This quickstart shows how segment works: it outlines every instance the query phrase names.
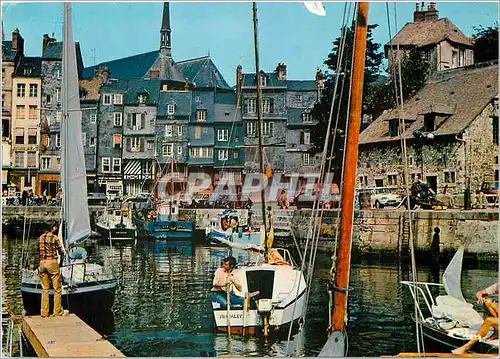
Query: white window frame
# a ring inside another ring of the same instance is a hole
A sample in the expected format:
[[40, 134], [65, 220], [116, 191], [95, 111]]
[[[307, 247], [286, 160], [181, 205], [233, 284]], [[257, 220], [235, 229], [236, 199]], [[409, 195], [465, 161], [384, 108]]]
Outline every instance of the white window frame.
[[61, 93], [60, 88], [56, 88], [55, 91], [56, 89], [56, 103], [60, 103], [61, 101]]
[[[111, 167], [111, 158], [109, 157], [103, 157], [101, 160], [101, 167], [102, 173], [110, 173], [112, 168]], [[108, 167], [108, 170], [105, 170], [105, 167]]]
[[183, 151], [183, 149], [182, 145], [178, 145], [177, 148], [177, 155], [182, 155]]
[[113, 123], [115, 127], [121, 127], [123, 124], [123, 114], [120, 112], [114, 112], [113, 115]]
[[150, 150], [154, 150], [154, 142], [155, 144], [154, 140], [147, 140], [147, 149]]
[[[37, 152], [33, 151], [28, 151], [26, 157], [26, 167], [30, 168], [34, 168], [37, 167], [37, 160], [38, 160], [37, 156]], [[34, 160], [34, 162], [32, 161], [29, 160]]]
[[303, 141], [305, 145], [309, 145], [311, 144], [310, 137], [310, 132], [303, 132]]
[[223, 141], [227, 142], [229, 137], [229, 130], [227, 129], [218, 129], [217, 132], [218, 141]]
[[173, 125], [165, 125], [165, 137], [173, 137]]
[[302, 164], [305, 166], [310, 166], [314, 165], [314, 162], [312, 158], [311, 160], [311, 156], [310, 153], [303, 153], [302, 156]]
[[110, 94], [103, 94], [103, 104], [106, 105], [111, 105], [112, 101], [112, 95]]
[[140, 142], [141, 142], [139, 137], [132, 137], [131, 140], [131, 144], [130, 148], [131, 152], [140, 152]]
[[57, 112], [56, 110], [56, 122], [60, 123], [62, 119], [62, 112], [58, 110]]
[[271, 99], [269, 98], [264, 98], [262, 102], [262, 105], [263, 113], [271, 113]]
[[97, 119], [97, 114], [93, 113], [95, 114], [90, 114], [90, 123], [96, 123]]
[[41, 157], [40, 160], [40, 165], [41, 169], [47, 169], [51, 168], [51, 157]]
[[19, 83], [17, 84], [16, 93], [17, 97], [25, 97], [26, 93], [26, 84]]
[[56, 138], [55, 142], [56, 148], [60, 148], [61, 146], [61, 140], [60, 133], [57, 133], [55, 136], [55, 140]]
[[302, 114], [302, 117], [303, 123], [309, 123], [313, 122], [312, 118], [309, 112], [306, 112]]
[[82, 142], [84, 147], [86, 147], [87, 143], [86, 142], [86, 132], [82, 132]]
[[197, 120], [198, 122], [202, 122], [206, 121], [206, 110], [200, 109], [198, 110], [197, 111]]
[[193, 132], [194, 130], [194, 138], [197, 139], [201, 139], [202, 135], [202, 128], [199, 126], [195, 126]]
[[38, 95], [38, 84], [30, 84], [29, 87], [29, 97], [37, 97]]
[[173, 150], [174, 144], [172, 143], [162, 144], [162, 156], [165, 157], [172, 157], [173, 155]]
[[96, 137], [91, 136], [90, 138], [89, 136], [89, 147], [95, 147], [96, 145]]
[[226, 149], [219, 149], [218, 154], [218, 159], [221, 161], [227, 161], [228, 159], [228, 150]]
[[256, 109], [257, 105], [256, 98], [247, 98], [246, 101], [246, 105], [247, 113], [256, 113], [257, 107]]
[[[112, 145], [113, 148], [116, 148], [116, 145], [119, 144], [119, 148], [123, 148], [122, 147], [123, 138], [122, 135], [118, 133], [119, 134], [113, 134], [112, 139], [113, 139], [112, 142], [113, 142]], [[120, 135], [120, 141], [118, 142], [115, 141], [115, 135]]]
[[303, 99], [301, 94], [295, 94], [295, 102], [302, 103]]
[[263, 136], [268, 137], [272, 137], [274, 132], [274, 122], [264, 122], [263, 125]]
[[173, 104], [168, 104], [167, 107], [167, 115], [174, 115], [175, 113], [175, 105]]
[[268, 79], [266, 75], [262, 74], [261, 73], [260, 80], [260, 84], [262, 87], [266, 87], [268, 83]]
[[256, 124], [253, 122], [247, 122], [246, 127], [246, 136], [249, 137], [255, 137], [256, 135]]
[[178, 125], [177, 128], [177, 133], [178, 137], [182, 137], [183, 133], [183, 127], [182, 125]]
[[121, 94], [114, 94], [113, 97], [113, 104], [116, 105], [122, 105], [123, 103], [123, 95]]
[[[112, 163], [111, 172], [114, 173], [121, 173], [121, 158], [117, 157], [113, 157], [112, 159]], [[118, 170], [115, 170], [115, 167], [118, 167]]]
[[239, 152], [238, 150], [234, 150], [233, 154], [233, 158], [236, 159], [240, 158], [239, 157]]

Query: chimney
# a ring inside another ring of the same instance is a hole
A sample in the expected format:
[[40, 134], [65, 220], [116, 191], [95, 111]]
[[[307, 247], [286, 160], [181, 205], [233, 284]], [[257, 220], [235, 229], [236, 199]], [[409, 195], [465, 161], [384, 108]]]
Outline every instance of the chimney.
[[242, 66], [240, 65], [238, 65], [236, 71], [236, 94], [237, 98], [239, 98], [241, 97], [242, 89], [242, 78], [243, 80], [242, 71]]
[[418, 22], [426, 20], [425, 19], [425, 14], [424, 5], [423, 1], [420, 9], [419, 6], [418, 1], [416, 4], [416, 8], [414, 12], [414, 22]]
[[45, 51], [47, 47], [50, 43], [52, 43], [56, 42], [56, 39], [54, 38], [49, 37], [48, 33], [43, 35], [42, 46], [42, 56]]
[[286, 69], [286, 65], [283, 63], [278, 63], [277, 67], [275, 71], [276, 72], [278, 76], [278, 80], [286, 80], [286, 74], [287, 76]]
[[417, 2], [416, 5], [416, 9], [414, 13], [414, 22], [428, 21], [437, 20], [438, 18], [438, 12], [435, 5], [435, 2], [430, 2], [426, 11], [424, 2], [422, 2], [421, 5], [420, 10]]
[[438, 12], [435, 6], [435, 3], [431, 1], [425, 14], [425, 20], [437, 20], [438, 18]]
[[24, 40], [20, 34], [19, 29], [17, 28], [13, 31], [12, 36], [12, 51], [16, 51], [19, 54], [23, 55], [24, 53]]
[[105, 84], [108, 82], [110, 75], [109, 69], [105, 66], [96, 66], [94, 70], [94, 76], [95, 78], [99, 77], [101, 81], [101, 84]]

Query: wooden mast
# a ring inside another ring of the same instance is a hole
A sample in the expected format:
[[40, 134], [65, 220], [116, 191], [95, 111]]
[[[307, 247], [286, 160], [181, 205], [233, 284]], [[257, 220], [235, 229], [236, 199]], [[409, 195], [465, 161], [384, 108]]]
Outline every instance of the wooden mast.
[[341, 207], [341, 228], [336, 271], [334, 301], [334, 309], [332, 313], [332, 326], [333, 331], [343, 332], [345, 328], [345, 318], [347, 306], [347, 289], [349, 281], [352, 239], [353, 214], [356, 179], [356, 173], [358, 157], [358, 146], [361, 118], [364, 73], [366, 50], [366, 44], [368, 20], [368, 2], [359, 2], [357, 9], [357, 17], [355, 33], [353, 67], [351, 83], [351, 104], [349, 112], [349, 121], [344, 172], [344, 178]]
[[[256, 2], [253, 2], [253, 14], [254, 36], [255, 69], [256, 91], [257, 112], [258, 128], [258, 138], [259, 154], [260, 172], [263, 177], [265, 173], [264, 163], [263, 140], [262, 141], [263, 133], [262, 106], [261, 101], [261, 87], [260, 80], [261, 80], [259, 64], [258, 41], [258, 30], [257, 7]], [[268, 245], [268, 232], [266, 216], [265, 191], [264, 187], [261, 191], [261, 206], [264, 229], [265, 240], [264, 241], [264, 261], [268, 263], [268, 254], [269, 250]]]

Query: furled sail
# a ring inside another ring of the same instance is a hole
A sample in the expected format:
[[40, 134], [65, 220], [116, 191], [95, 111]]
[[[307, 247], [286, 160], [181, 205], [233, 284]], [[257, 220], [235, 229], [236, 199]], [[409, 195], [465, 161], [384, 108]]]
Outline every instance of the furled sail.
[[71, 6], [70, 2], [64, 2], [63, 60], [63, 72], [62, 105], [63, 117], [61, 127], [61, 178], [63, 194], [64, 218], [66, 225], [66, 231], [65, 236], [67, 245], [70, 246], [88, 237], [91, 233], [90, 222], [87, 202], [86, 175], [84, 149], [82, 139], [82, 113], [80, 109], [78, 76], [75, 44], [73, 38], [71, 19]]
[[448, 265], [443, 275], [443, 283], [447, 294], [455, 298], [460, 300], [465, 301], [461, 289], [461, 279], [462, 265], [464, 250], [464, 246], [461, 246], [457, 251], [452, 259]]

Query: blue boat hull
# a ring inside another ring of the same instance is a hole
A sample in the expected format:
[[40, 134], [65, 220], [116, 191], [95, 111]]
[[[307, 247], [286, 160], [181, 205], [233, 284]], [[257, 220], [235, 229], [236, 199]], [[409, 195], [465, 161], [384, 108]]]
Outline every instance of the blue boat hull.
[[174, 221], [159, 221], [151, 220], [144, 223], [144, 230], [147, 235], [155, 238], [162, 239], [181, 239], [192, 238], [193, 230], [193, 226], [191, 222], [186, 221], [182, 220]]

